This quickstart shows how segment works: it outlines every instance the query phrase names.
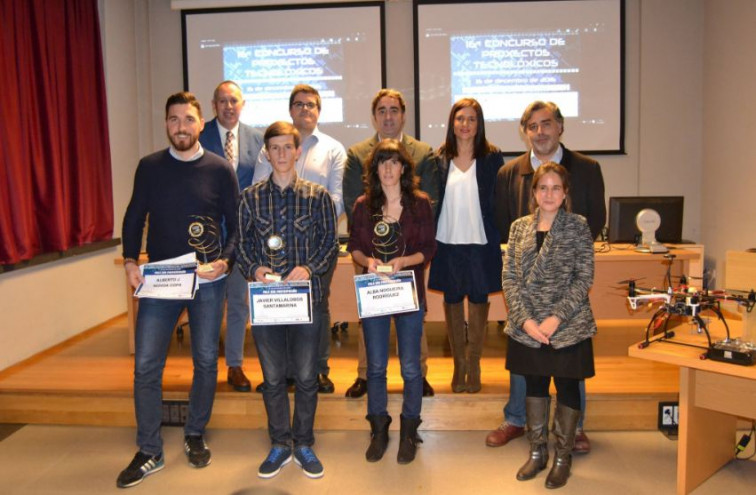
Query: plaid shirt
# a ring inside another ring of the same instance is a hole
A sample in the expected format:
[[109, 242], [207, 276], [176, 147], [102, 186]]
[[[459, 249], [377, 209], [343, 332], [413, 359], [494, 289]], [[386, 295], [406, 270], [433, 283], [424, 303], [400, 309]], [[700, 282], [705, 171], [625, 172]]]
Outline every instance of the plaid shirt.
[[[253, 280], [257, 269], [262, 266], [270, 267], [285, 278], [297, 265], [307, 268], [311, 272], [313, 304], [322, 301], [323, 291], [320, 278], [327, 271], [338, 251], [335, 208], [330, 196], [324, 187], [297, 177], [293, 183], [283, 189], [274, 183], [271, 177], [243, 190], [239, 207], [239, 229], [240, 237], [237, 249], [237, 262], [242, 272], [248, 280]], [[267, 246], [268, 240], [275, 235], [283, 239], [283, 248], [278, 252], [272, 252]]]

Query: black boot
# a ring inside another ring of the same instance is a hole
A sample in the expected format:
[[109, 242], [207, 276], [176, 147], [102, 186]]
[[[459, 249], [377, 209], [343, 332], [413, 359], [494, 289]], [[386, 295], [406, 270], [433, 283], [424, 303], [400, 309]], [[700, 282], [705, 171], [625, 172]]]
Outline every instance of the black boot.
[[521, 481], [529, 480], [535, 477], [538, 473], [546, 468], [548, 463], [548, 427], [550, 398], [534, 397], [526, 397], [526, 409], [527, 425], [529, 429], [528, 436], [530, 443], [530, 456], [527, 462], [521, 467], [517, 473], [517, 479]]
[[451, 384], [453, 393], [466, 392], [466, 386], [465, 379], [467, 366], [466, 359], [466, 342], [465, 327], [464, 302], [450, 304], [444, 302], [445, 317], [448, 337], [453, 357], [454, 369]]
[[401, 416], [400, 431], [400, 443], [396, 461], [400, 464], [406, 464], [411, 462], [414, 460], [418, 443], [422, 443], [422, 439], [417, 435], [417, 428], [422, 422], [420, 418], [416, 418], [414, 419]]
[[377, 462], [382, 458], [387, 448], [389, 437], [389, 427], [392, 421], [391, 417], [387, 415], [369, 415], [365, 418], [370, 422], [371, 430], [371, 441], [365, 455], [368, 462]]
[[554, 464], [548, 474], [545, 484], [546, 488], [558, 488], [565, 485], [570, 474], [571, 466], [571, 453], [574, 443], [577, 424], [580, 417], [581, 411], [570, 408], [558, 402], [556, 407], [553, 432], [556, 439]]

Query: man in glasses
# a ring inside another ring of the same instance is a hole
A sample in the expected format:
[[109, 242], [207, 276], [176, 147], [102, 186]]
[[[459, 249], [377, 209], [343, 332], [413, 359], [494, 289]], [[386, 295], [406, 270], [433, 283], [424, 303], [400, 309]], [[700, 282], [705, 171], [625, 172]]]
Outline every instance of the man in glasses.
[[[322, 105], [320, 94], [315, 88], [306, 84], [299, 84], [293, 88], [289, 100], [289, 112], [294, 126], [300, 134], [302, 151], [294, 166], [299, 177], [327, 188], [335, 207], [337, 218], [344, 212], [342, 197], [342, 183], [346, 153], [342, 144], [335, 139], [321, 132], [317, 127]], [[330, 287], [337, 261], [335, 256], [327, 272], [321, 277], [323, 300], [313, 309], [322, 315], [319, 321], [321, 326], [320, 341], [318, 352], [318, 392], [323, 393], [334, 393], [334, 385], [329, 376], [328, 360], [330, 356], [330, 316], [329, 303]], [[265, 154], [261, 153], [255, 171], [253, 184], [271, 175], [272, 167]], [[262, 383], [256, 388], [262, 392]]]

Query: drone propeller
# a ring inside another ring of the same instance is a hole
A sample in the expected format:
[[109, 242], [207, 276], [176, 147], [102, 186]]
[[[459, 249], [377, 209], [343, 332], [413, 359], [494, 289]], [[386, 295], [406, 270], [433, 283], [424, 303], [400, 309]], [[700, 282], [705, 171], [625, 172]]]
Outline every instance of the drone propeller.
[[631, 278], [616, 282], [619, 284], [626, 284], [633, 283], [637, 281], [644, 280], [645, 278], [646, 277], [642, 277], [638, 278]]

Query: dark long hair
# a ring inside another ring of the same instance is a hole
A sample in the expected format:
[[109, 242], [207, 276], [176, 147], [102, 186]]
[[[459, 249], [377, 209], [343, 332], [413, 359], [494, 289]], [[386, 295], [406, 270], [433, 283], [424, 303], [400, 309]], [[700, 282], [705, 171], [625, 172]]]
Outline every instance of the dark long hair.
[[478, 101], [472, 98], [463, 98], [454, 103], [449, 114], [445, 142], [439, 150], [439, 154], [450, 160], [458, 156], [457, 141], [454, 132], [454, 124], [456, 115], [461, 109], [469, 107], [475, 111], [477, 122], [476, 134], [474, 140], [474, 158], [478, 161], [490, 153], [496, 152], [499, 150], [487, 141], [485, 133], [485, 123], [482, 108]]
[[386, 200], [378, 174], [378, 165], [383, 162], [395, 158], [402, 163], [403, 167], [400, 179], [401, 197], [401, 206], [412, 209], [414, 205], [416, 196], [421, 193], [418, 189], [419, 180], [415, 174], [415, 164], [403, 145], [397, 140], [389, 139], [378, 142], [364, 163], [364, 171], [363, 181], [365, 186], [366, 204], [370, 215], [379, 215]]

